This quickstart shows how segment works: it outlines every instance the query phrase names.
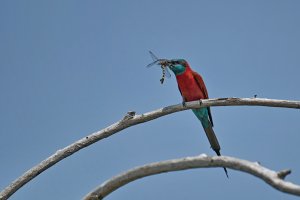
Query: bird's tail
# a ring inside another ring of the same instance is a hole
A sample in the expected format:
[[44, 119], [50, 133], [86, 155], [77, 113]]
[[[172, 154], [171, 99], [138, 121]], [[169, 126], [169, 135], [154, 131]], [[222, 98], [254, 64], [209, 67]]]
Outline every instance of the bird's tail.
[[[211, 123], [208, 127], [204, 128], [205, 132], [210, 144], [212, 149], [215, 151], [218, 156], [221, 156], [220, 150], [220, 146], [217, 138], [212, 128]], [[226, 168], [224, 167], [223, 166], [226, 175], [228, 179], [228, 173]]]

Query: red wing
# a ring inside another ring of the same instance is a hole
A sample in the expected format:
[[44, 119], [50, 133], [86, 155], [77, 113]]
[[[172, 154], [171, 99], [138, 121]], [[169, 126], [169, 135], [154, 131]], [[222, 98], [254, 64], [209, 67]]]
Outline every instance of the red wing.
[[187, 101], [186, 100], [183, 96], [179, 86], [178, 84], [178, 88], [182, 97], [182, 102], [183, 104]]
[[195, 79], [197, 84], [201, 90], [203, 92], [204, 96], [205, 99], [209, 98], [208, 95], [208, 93], [204, 82], [202, 78], [198, 73], [193, 71], [192, 73], [194, 78]]
[[[204, 98], [206, 99], [210, 98], [208, 96], [208, 93], [204, 82], [201, 76], [202, 75], [200, 75], [196, 72], [193, 71], [192, 73], [195, 80], [200, 89], [203, 93], [204, 94]], [[208, 111], [209, 118], [212, 125], [213, 127], [213, 123], [210, 107], [207, 107]]]

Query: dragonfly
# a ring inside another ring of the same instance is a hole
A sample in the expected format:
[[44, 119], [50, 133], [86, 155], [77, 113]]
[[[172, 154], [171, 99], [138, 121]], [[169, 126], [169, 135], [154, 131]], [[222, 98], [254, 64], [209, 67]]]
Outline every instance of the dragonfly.
[[160, 81], [162, 85], [165, 79], [165, 77], [170, 78], [171, 76], [171, 75], [168, 69], [168, 66], [172, 64], [171, 63], [170, 60], [164, 59], [159, 59], [153, 52], [149, 51], [150, 54], [153, 60], [153, 62], [147, 65], [148, 68], [153, 66], [156, 65], [160, 65], [162, 70], [162, 79], [161, 77]]

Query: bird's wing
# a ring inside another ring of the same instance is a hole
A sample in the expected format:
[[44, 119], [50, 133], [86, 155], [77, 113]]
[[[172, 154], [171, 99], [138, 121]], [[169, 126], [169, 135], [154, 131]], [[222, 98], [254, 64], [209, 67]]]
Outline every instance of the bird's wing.
[[197, 84], [203, 93], [204, 94], [204, 98], [207, 99], [208, 97], [208, 93], [204, 82], [201, 76], [202, 75], [200, 75], [196, 72], [193, 71], [192, 73], [195, 80]]
[[[206, 99], [210, 98], [208, 96], [208, 93], [204, 82], [201, 76], [201, 75], [196, 72], [193, 71], [192, 73], [195, 80], [200, 89], [203, 93], [204, 94], [204, 98]], [[210, 107], [206, 107], [208, 108], [208, 113], [210, 121], [213, 127], [212, 113], [211, 115], [211, 112]]]
[[187, 101], [186, 100], [183, 96], [179, 86], [178, 84], [178, 90], [179, 90], [182, 97], [182, 102], [183, 104]]

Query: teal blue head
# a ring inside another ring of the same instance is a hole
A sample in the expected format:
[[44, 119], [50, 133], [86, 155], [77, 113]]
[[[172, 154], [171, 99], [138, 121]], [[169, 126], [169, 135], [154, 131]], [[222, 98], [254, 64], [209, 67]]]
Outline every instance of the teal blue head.
[[174, 59], [170, 60], [172, 64], [168, 66], [170, 67], [169, 68], [173, 71], [175, 75], [179, 75], [185, 72], [188, 67], [188, 66], [187, 62], [183, 59]]

